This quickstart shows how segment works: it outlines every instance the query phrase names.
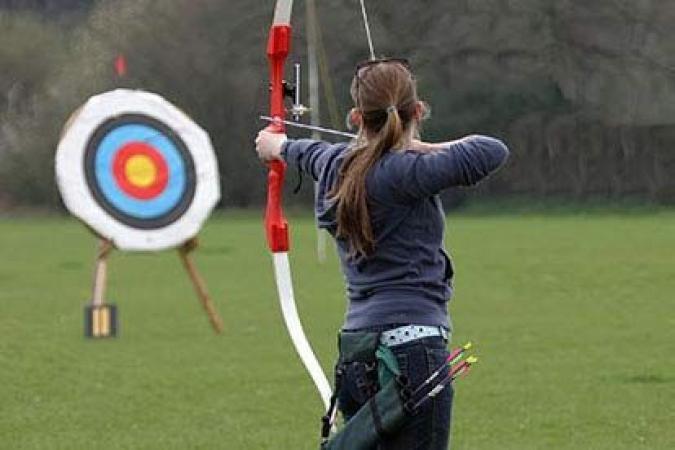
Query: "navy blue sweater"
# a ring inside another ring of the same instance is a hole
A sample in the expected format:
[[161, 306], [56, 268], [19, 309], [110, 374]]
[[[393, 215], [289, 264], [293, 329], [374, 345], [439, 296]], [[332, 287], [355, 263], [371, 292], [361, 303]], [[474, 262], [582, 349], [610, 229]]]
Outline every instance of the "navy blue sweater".
[[[413, 324], [451, 327], [447, 312], [447, 304], [452, 294], [453, 265], [443, 245], [445, 218], [438, 194], [448, 187], [474, 185], [499, 168], [508, 157], [508, 149], [501, 141], [489, 137], [474, 135], [449, 143], [436, 152], [391, 151], [379, 160], [367, 177], [367, 190], [371, 222], [376, 242], [375, 254], [367, 258], [348, 258], [349, 246], [343, 239], [335, 240], [346, 280], [349, 305], [344, 325], [344, 329], [358, 329], [371, 326], [395, 324]], [[336, 237], [336, 206], [328, 197], [336, 181], [339, 168], [349, 147], [347, 143], [331, 144], [326, 142], [303, 139], [286, 141], [281, 154], [288, 164], [308, 174], [317, 182], [316, 211], [319, 226]]]

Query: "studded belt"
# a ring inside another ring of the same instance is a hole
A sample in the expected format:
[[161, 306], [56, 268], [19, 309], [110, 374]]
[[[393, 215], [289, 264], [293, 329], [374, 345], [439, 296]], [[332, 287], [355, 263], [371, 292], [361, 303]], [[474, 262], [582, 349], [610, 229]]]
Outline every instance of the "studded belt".
[[448, 332], [445, 327], [437, 326], [415, 325], [407, 325], [382, 332], [380, 339], [381, 343], [389, 347], [395, 346], [410, 342], [419, 339], [430, 337], [441, 336], [444, 340], [448, 341]]

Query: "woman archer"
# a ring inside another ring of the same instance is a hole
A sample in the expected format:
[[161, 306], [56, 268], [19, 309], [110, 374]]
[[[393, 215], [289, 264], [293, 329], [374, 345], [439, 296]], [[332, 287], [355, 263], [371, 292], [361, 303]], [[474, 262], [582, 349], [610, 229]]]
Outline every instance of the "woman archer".
[[[264, 161], [280, 159], [310, 175], [317, 183], [316, 210], [319, 227], [325, 229], [335, 238], [343, 272], [346, 278], [349, 303], [341, 333], [341, 342], [358, 333], [376, 334], [379, 344], [391, 350], [402, 373], [412, 386], [420, 385], [448, 356], [447, 343], [452, 331], [446, 306], [452, 294], [453, 265], [444, 248], [445, 218], [438, 194], [449, 187], [473, 186], [501, 167], [508, 157], [508, 148], [498, 139], [476, 135], [449, 142], [427, 143], [418, 139], [420, 125], [427, 112], [426, 105], [419, 101], [414, 77], [405, 60], [383, 59], [367, 61], [357, 67], [351, 86], [354, 107], [350, 113], [350, 120], [359, 130], [353, 142], [336, 144], [307, 139], [291, 140], [283, 135], [261, 130], [256, 140], [257, 155]], [[392, 432], [379, 436], [377, 446], [378, 450], [446, 450], [449, 440], [453, 391], [449, 386]], [[346, 420], [350, 420], [381, 388], [375, 361], [345, 360], [344, 353], [350, 350], [341, 344], [336, 386], [339, 408]]]

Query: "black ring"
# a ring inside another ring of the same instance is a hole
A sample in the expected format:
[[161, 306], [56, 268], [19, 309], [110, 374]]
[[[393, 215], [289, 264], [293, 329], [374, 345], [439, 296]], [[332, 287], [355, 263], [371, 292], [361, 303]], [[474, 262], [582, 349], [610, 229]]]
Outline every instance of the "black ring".
[[[152, 117], [142, 114], [135, 113], [120, 115], [109, 119], [103, 123], [96, 129], [87, 143], [84, 158], [84, 172], [87, 184], [96, 202], [109, 214], [117, 220], [124, 224], [138, 229], [149, 230], [164, 228], [182, 217], [192, 203], [196, 189], [196, 174], [194, 161], [187, 146], [177, 133], [164, 123]], [[186, 187], [180, 199], [173, 208], [160, 216], [149, 219], [139, 219], [121, 211], [110, 202], [102, 191], [96, 179], [95, 164], [97, 151], [102, 141], [110, 132], [119, 127], [131, 124], [142, 124], [157, 130], [158, 134], [167, 137], [179, 152], [185, 167]]]

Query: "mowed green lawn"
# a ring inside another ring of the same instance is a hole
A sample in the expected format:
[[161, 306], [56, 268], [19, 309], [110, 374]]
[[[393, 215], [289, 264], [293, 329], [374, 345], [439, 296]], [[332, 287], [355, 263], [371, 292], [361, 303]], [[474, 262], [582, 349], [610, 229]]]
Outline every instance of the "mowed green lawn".
[[[258, 215], [237, 213], [214, 217], [204, 230], [197, 260], [227, 328], [221, 336], [214, 336], [173, 251], [160, 254], [114, 254], [110, 263], [109, 299], [120, 307], [121, 336], [116, 340], [92, 341], [82, 338], [82, 306], [89, 299], [95, 240], [77, 221], [56, 218], [0, 220], [0, 450], [49, 449], [78, 450], [117, 449], [172, 449], [295, 450], [316, 449], [321, 403], [288, 338], [277, 303], [271, 268]], [[459, 450], [674, 449], [675, 441], [675, 212], [640, 214], [449, 216], [447, 240], [457, 265], [456, 296], [451, 306], [455, 327], [455, 344], [472, 340], [481, 359], [474, 372], [457, 384], [452, 447]], [[343, 281], [333, 253], [324, 265], [317, 263], [312, 219], [292, 216], [294, 248], [292, 255], [297, 300], [305, 327], [326, 370], [333, 366], [335, 334], [344, 312]]]

